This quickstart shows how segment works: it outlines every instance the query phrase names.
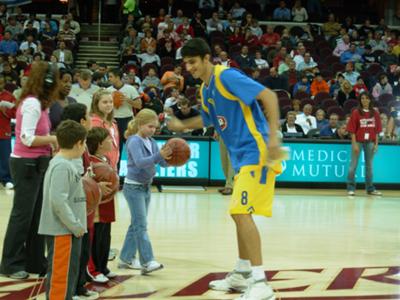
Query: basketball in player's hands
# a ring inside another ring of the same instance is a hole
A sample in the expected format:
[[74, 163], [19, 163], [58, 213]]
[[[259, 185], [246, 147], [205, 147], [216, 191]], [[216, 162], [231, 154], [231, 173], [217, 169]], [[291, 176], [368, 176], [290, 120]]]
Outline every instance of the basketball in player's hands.
[[102, 195], [102, 202], [106, 200], [108, 200], [112, 199], [114, 195], [118, 192], [119, 188], [119, 177], [116, 171], [110, 166], [106, 163], [98, 162], [100, 163], [94, 163], [92, 166], [92, 171], [94, 176], [93, 179], [97, 182], [107, 182], [112, 183], [106, 187], [111, 188], [111, 192], [108, 194]]
[[117, 109], [123, 104], [124, 98], [125, 97], [123, 93], [119, 91], [114, 91], [112, 94], [114, 107]]
[[87, 215], [89, 215], [95, 211], [102, 197], [101, 191], [99, 186], [97, 182], [92, 178], [89, 176], [84, 176], [82, 179], [84, 191], [86, 196], [86, 199]]
[[172, 166], [181, 166], [185, 164], [189, 159], [191, 154], [190, 148], [188, 144], [184, 139], [180, 138], [172, 138], [167, 141], [166, 145], [171, 148], [172, 152], [171, 158], [166, 160], [167, 163]]

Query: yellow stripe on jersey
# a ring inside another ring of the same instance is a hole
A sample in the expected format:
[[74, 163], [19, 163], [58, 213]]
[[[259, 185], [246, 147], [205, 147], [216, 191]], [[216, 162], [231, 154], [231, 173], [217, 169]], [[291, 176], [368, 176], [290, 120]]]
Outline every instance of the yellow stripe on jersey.
[[264, 139], [262, 135], [257, 128], [254, 120], [252, 112], [250, 107], [245, 104], [237, 97], [232, 94], [226, 89], [221, 81], [220, 74], [225, 70], [229, 68], [219, 65], [215, 65], [215, 81], [217, 90], [221, 93], [221, 95], [227, 99], [234, 101], [238, 101], [242, 110], [246, 123], [251, 134], [255, 140], [260, 153], [259, 161], [259, 165], [266, 166], [267, 152], [267, 147]]
[[201, 105], [203, 110], [208, 114], [209, 114], [209, 110], [207, 106], [206, 107], [205, 103], [202, 91], [203, 91], [204, 83], [204, 82], [201, 84], [200, 91]]

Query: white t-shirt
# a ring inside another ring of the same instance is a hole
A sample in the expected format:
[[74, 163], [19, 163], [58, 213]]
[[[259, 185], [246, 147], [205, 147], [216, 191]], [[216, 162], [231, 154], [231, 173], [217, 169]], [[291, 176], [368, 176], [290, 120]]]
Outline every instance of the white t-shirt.
[[93, 97], [94, 93], [99, 90], [98, 86], [94, 84], [91, 84], [89, 88], [86, 90], [82, 89], [78, 83], [77, 84], [73, 84], [71, 90], [69, 94], [69, 96], [75, 99], [79, 103], [85, 104], [87, 106], [88, 110], [90, 110]]
[[[295, 123], [301, 126], [305, 134], [307, 134], [309, 130], [317, 128], [316, 118], [315, 117], [311, 115], [307, 116], [303, 113], [296, 115], [296, 119]], [[311, 122], [311, 126], [310, 124]]]
[[[125, 95], [127, 97], [132, 100], [134, 100], [140, 97], [140, 96], [137, 90], [134, 86], [128, 84], [124, 84], [120, 89], [116, 89], [115, 87], [111, 86], [106, 89], [112, 92], [117, 91], [118, 91]], [[114, 117], [117, 118], [125, 118], [132, 117], [133, 115], [132, 106], [125, 101], [124, 100], [122, 104], [118, 109], [114, 107]]]

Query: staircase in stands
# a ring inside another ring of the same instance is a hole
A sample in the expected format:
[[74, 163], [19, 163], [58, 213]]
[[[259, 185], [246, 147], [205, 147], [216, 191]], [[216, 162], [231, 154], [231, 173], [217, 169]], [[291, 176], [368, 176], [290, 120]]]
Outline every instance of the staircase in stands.
[[79, 43], [79, 49], [76, 60], [75, 65], [76, 68], [86, 68], [86, 62], [89, 60], [93, 60], [97, 62], [97, 64], [102, 63], [106, 63], [109, 68], [118, 67], [119, 65], [119, 45], [117, 39], [119, 35], [120, 25], [118, 24], [100, 24], [100, 39], [98, 38], [99, 24], [81, 24], [81, 39]]

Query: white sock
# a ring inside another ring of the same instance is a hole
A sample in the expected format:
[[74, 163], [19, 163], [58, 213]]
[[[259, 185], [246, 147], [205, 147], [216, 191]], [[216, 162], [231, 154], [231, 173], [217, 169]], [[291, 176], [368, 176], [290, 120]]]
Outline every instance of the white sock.
[[235, 270], [239, 272], [251, 272], [251, 265], [249, 260], [239, 259], [241, 258], [239, 258], [236, 264], [236, 266]]
[[266, 280], [265, 271], [264, 273], [264, 268], [261, 264], [261, 266], [251, 266], [252, 274], [253, 279], [256, 281]]

